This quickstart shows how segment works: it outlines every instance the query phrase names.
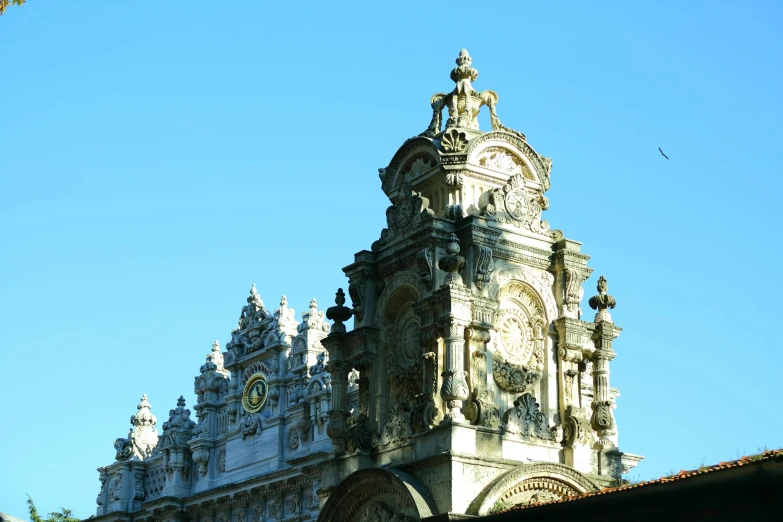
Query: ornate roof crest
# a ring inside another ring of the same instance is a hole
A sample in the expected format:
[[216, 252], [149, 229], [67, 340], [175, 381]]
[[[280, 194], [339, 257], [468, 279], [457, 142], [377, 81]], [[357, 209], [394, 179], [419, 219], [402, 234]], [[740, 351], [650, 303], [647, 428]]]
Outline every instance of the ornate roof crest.
[[[489, 90], [479, 92], [474, 89], [472, 83], [478, 78], [478, 71], [472, 67], [472, 59], [466, 49], [462, 49], [456, 60], [457, 66], [450, 72], [450, 77], [456, 84], [451, 93], [437, 93], [431, 97], [431, 104], [433, 111], [432, 119], [428, 128], [422, 135], [428, 137], [434, 137], [441, 133], [442, 110], [447, 107], [449, 116], [445, 126], [447, 131], [454, 128], [479, 130], [478, 115], [482, 106], [488, 106], [490, 113], [490, 119], [493, 130], [510, 132], [525, 140], [524, 135], [502, 125], [498, 117], [495, 107], [498, 101], [498, 96], [496, 92]], [[447, 152], [463, 150], [460, 135], [451, 133], [447, 141]]]

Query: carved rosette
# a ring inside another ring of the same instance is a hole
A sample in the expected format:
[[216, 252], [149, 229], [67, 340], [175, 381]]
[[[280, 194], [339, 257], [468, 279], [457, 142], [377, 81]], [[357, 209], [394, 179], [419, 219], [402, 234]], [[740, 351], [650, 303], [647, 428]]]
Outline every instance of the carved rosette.
[[483, 212], [487, 217], [496, 219], [499, 223], [508, 224], [529, 230], [534, 233], [543, 234], [549, 230], [548, 222], [540, 220], [542, 211], [548, 208], [548, 200], [543, 194], [535, 190], [526, 188], [524, 177], [520, 174], [515, 174], [510, 178], [508, 183], [499, 189], [494, 189], [491, 195], [491, 203], [484, 208]]
[[525, 392], [531, 392], [542, 377], [542, 373], [528, 368], [524, 366], [512, 364], [505, 360], [501, 352], [496, 352], [493, 362], [493, 376], [497, 385], [501, 388], [508, 391], [516, 393]]

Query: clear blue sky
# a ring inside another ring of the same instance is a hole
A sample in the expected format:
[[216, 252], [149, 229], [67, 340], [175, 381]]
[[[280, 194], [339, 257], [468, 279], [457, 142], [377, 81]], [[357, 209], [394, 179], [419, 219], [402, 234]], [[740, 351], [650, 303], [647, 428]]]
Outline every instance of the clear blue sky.
[[96, 467], [113, 462], [113, 440], [126, 434], [141, 393], [148, 394], [160, 426], [181, 393], [193, 404], [192, 382], [213, 340], [227, 341], [253, 281], [270, 309], [286, 294], [298, 317], [313, 296], [327, 307], [356, 251], [369, 248], [385, 224], [386, 201], [377, 174], [404, 140], [423, 131], [430, 121], [429, 96], [453, 88], [448, 76], [460, 47], [468, 48], [480, 73], [475, 88], [497, 90], [502, 122], [525, 133], [535, 149], [554, 159], [548, 221], [582, 244], [596, 272], [585, 285], [588, 298], [603, 273], [619, 303], [612, 317], [625, 330], [616, 342], [611, 383], [622, 391], [616, 412], [622, 450], [647, 456], [631, 477], [645, 479], [783, 445], [783, 422], [778, 415], [781, 341], [776, 335], [783, 284], [780, 276], [783, 115], [783, 6], [772, 1], [384, 3], [214, 2], [31, 1], [0, 18], [2, 106], [0, 110], [0, 334], [4, 346], [0, 454], [0, 510], [25, 517], [25, 492], [46, 512], [66, 505], [83, 518], [93, 513], [99, 485]]

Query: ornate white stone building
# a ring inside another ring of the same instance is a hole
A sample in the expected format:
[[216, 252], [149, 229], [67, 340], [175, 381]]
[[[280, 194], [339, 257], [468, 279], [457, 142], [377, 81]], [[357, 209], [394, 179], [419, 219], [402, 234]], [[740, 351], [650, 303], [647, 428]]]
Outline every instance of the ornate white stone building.
[[[550, 182], [551, 160], [534, 151], [522, 133], [503, 126], [496, 113], [497, 93], [472, 89], [478, 74], [464, 49], [451, 73], [454, 90], [432, 96], [433, 117], [427, 131], [404, 142], [380, 174], [381, 184], [392, 204], [386, 211], [388, 226], [369, 250], [361, 251], [345, 269], [352, 306], [347, 308], [342, 289], [325, 315], [314, 301], [298, 323], [284, 296], [277, 311], [267, 310], [254, 284], [224, 353], [216, 341], [195, 379], [195, 422], [181, 397], [158, 435], [150, 404], [143, 395], [128, 438], [116, 440], [117, 461], [100, 469], [97, 519], [163, 522], [358, 521], [414, 521], [445, 514], [485, 515], [515, 504], [544, 502], [612, 485], [642, 458], [619, 450], [614, 411], [618, 391], [609, 384], [609, 363], [616, 356], [611, 345], [620, 332], [607, 311], [616, 305], [602, 276], [590, 305], [599, 311], [593, 321], [582, 320], [583, 284], [592, 271], [579, 245], [541, 219]], [[488, 107], [492, 130], [480, 131], [477, 117], [482, 106]], [[441, 121], [443, 108], [449, 110], [444, 130]], [[353, 316], [353, 331], [342, 324]]]

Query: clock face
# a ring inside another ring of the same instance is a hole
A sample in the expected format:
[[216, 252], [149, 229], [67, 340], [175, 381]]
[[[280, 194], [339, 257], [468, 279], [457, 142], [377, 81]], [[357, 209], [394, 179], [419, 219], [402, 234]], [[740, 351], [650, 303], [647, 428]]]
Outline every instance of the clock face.
[[244, 409], [249, 413], [256, 413], [262, 409], [266, 401], [268, 393], [268, 387], [264, 375], [258, 372], [248, 380], [244, 388], [242, 400]]

